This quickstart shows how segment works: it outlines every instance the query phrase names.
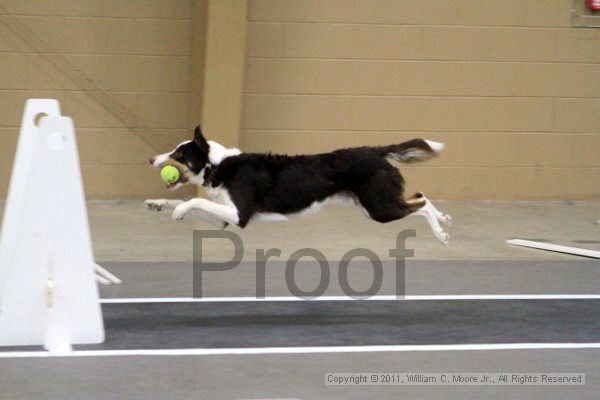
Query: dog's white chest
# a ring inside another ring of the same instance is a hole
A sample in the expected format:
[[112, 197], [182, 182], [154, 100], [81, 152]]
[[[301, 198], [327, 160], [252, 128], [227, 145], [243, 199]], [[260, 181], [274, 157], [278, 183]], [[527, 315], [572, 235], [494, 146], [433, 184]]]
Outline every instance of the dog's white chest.
[[221, 186], [217, 187], [207, 187], [206, 192], [212, 201], [219, 204], [230, 206], [235, 206], [227, 190]]

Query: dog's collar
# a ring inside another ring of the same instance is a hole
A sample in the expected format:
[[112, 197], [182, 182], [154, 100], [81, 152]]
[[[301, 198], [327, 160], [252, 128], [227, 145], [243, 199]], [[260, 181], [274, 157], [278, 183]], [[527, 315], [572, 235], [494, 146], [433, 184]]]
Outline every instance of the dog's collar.
[[203, 177], [203, 181], [202, 185], [206, 187], [207, 186], [209, 186], [209, 184], [212, 180], [214, 176], [215, 172], [215, 166], [212, 164], [208, 164], [204, 169]]

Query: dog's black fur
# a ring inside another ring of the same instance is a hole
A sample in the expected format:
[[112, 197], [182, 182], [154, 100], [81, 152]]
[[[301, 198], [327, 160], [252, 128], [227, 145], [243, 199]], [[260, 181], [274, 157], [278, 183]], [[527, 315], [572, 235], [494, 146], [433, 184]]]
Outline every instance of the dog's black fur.
[[347, 195], [361, 205], [373, 220], [383, 223], [399, 219], [421, 208], [423, 203], [406, 202], [403, 197], [404, 180], [398, 170], [388, 162], [388, 157], [404, 162], [427, 159], [437, 154], [424, 139], [416, 139], [389, 146], [346, 148], [323, 154], [290, 156], [284, 155], [245, 153], [227, 157], [217, 165], [209, 165], [209, 146], [198, 126], [195, 131], [194, 140], [178, 147], [170, 157], [186, 166], [195, 174], [204, 174], [204, 184], [210, 188], [225, 188], [237, 209], [240, 227], [245, 227], [255, 213], [293, 214], [307, 208], [316, 201], [320, 201], [337, 194]]

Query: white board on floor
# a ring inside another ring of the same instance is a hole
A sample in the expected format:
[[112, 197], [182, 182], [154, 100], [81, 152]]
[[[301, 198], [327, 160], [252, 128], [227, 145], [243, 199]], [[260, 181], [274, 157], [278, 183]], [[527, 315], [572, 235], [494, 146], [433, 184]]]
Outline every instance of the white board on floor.
[[[104, 330], [94, 271], [94, 263], [73, 123], [71, 118], [61, 116], [56, 100], [29, 100], [26, 105], [3, 223], [0, 245], [0, 346], [29, 345], [42, 345], [51, 350], [68, 350], [71, 344], [98, 343], [104, 341]], [[39, 128], [33, 119], [40, 113], [49, 115], [39, 120]]]
[[560, 245], [549, 243], [528, 240], [522, 239], [508, 239], [505, 243], [512, 245], [537, 249], [568, 254], [586, 257], [595, 258], [600, 258], [600, 251]]

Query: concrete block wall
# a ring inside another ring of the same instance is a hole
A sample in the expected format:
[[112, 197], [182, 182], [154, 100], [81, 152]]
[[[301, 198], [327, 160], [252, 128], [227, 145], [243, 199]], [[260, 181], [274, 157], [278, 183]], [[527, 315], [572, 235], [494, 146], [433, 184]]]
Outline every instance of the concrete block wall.
[[[189, 137], [193, 118], [189, 116], [190, 76], [190, 45], [191, 25], [194, 3], [188, 0], [155, 0], [133, 1], [107, 0], [53, 0], [35, 1], [4, 0], [0, 9], [0, 116], [0, 192], [6, 195], [24, 102], [29, 97], [60, 99], [63, 115], [71, 116], [75, 122], [87, 198], [139, 198], [164, 195], [164, 186], [157, 173], [148, 167], [147, 159], [158, 151], [163, 151]], [[63, 60], [82, 72], [119, 104], [124, 106], [139, 119], [138, 127], [149, 127], [142, 132], [144, 141], [126, 127], [124, 123], [72, 80], [63, 68], [56, 68], [54, 64], [65, 65]]]
[[[65, 114], [75, 118], [87, 198], [136, 198], [192, 195], [194, 190], [166, 194], [157, 173], [146, 166], [147, 158], [188, 138], [190, 128], [202, 120], [210, 137], [249, 151], [312, 153], [348, 146], [387, 144], [422, 136], [449, 144], [444, 156], [429, 163], [401, 167], [411, 190], [425, 190], [431, 197], [445, 199], [575, 199], [600, 198], [600, 29], [572, 29], [569, 18], [570, 0], [247, 0], [145, 0], [141, 1], [93, 0], [2, 0], [0, 18], [0, 195], [6, 194], [24, 99], [31, 97], [59, 98]], [[143, 140], [54, 64], [65, 61], [85, 74], [112, 99], [128, 108], [144, 128]], [[22, 33], [13, 31], [16, 23], [41, 40], [53, 51], [41, 53]]]
[[450, 0], [446, 1], [428, 0], [250, 0], [247, 39], [241, 146], [248, 150], [294, 153], [313, 153], [349, 146], [387, 144], [421, 136], [448, 143], [447, 151], [436, 161], [401, 168], [412, 190], [423, 190], [436, 199], [571, 199], [600, 198], [600, 29], [579, 29], [570, 27], [570, 0]]

